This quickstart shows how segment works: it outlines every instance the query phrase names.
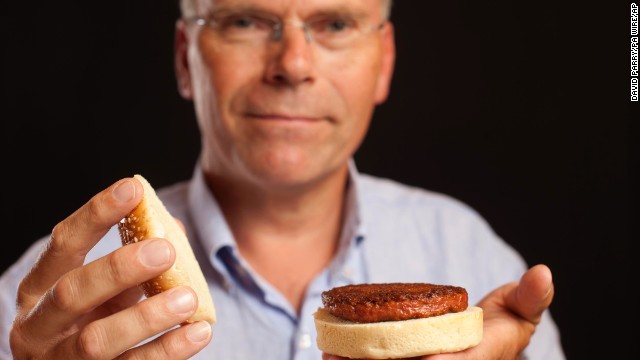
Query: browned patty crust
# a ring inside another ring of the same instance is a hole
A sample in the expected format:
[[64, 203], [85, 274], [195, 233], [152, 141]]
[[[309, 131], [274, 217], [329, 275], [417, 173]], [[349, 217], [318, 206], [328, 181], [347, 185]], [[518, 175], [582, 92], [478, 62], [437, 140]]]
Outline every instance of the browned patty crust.
[[378, 284], [360, 284], [337, 287], [322, 293], [322, 302], [325, 308], [333, 315], [340, 318], [356, 322], [363, 323], [406, 320], [410, 319], [423, 318], [454, 312], [464, 311], [468, 306], [468, 295], [466, 290], [461, 287], [446, 285], [439, 285], [424, 283], [382, 283]]

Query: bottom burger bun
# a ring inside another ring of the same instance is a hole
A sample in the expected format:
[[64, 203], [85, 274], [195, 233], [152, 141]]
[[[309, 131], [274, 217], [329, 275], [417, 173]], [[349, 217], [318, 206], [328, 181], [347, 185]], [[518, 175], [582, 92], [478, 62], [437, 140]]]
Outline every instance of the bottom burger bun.
[[370, 323], [358, 323], [336, 317], [323, 308], [319, 308], [314, 314], [314, 319], [317, 332], [317, 345], [320, 350], [326, 353], [354, 359], [394, 359], [412, 357], [425, 355], [460, 351], [479, 344], [482, 338], [483, 327], [483, 310], [479, 307], [469, 306], [465, 311], [424, 318], [407, 320]]

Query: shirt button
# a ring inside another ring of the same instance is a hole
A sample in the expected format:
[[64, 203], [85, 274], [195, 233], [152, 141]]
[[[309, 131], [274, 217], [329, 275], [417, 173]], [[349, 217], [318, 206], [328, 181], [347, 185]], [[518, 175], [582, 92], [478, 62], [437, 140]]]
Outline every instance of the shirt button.
[[311, 345], [311, 336], [308, 334], [302, 334], [299, 339], [298, 344], [298, 348], [302, 350], [309, 348]]

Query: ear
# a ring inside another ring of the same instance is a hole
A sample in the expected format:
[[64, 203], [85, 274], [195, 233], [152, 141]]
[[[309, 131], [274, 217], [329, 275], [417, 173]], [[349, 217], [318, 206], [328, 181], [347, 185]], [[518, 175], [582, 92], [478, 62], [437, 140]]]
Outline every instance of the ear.
[[193, 97], [190, 69], [188, 60], [189, 36], [186, 23], [181, 19], [176, 21], [175, 33], [174, 56], [174, 64], [178, 90], [181, 96], [190, 101]]
[[387, 99], [394, 69], [396, 52], [395, 47], [395, 40], [393, 24], [391, 22], [387, 22], [381, 31], [382, 41], [382, 57], [381, 70], [379, 74], [375, 95], [376, 104], [381, 104]]

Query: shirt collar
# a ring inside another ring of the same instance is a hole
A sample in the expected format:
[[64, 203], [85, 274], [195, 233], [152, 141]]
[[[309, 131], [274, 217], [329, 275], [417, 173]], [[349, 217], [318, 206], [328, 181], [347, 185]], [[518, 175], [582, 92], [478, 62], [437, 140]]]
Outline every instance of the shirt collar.
[[236, 252], [236, 244], [232, 233], [225, 219], [221, 209], [207, 185], [202, 168], [199, 162], [196, 166], [190, 183], [188, 199], [188, 205], [195, 229], [194, 230], [205, 251], [209, 260], [216, 269], [222, 273], [226, 273], [223, 264], [215, 257], [219, 250], [225, 247], [230, 247], [232, 252]]
[[[216, 256], [222, 248], [229, 247], [231, 254], [238, 258], [237, 246], [235, 240], [222, 211], [207, 184], [199, 161], [194, 170], [189, 189], [188, 204], [197, 236], [207, 254], [208, 259], [217, 270], [228, 274], [226, 267]], [[345, 194], [345, 218], [338, 246], [338, 252], [329, 269], [330, 274], [341, 272], [344, 265], [348, 260], [350, 250], [358, 245], [365, 237], [365, 229], [361, 218], [362, 210], [362, 201], [360, 193], [359, 176], [354, 160], [350, 159], [348, 165], [348, 177], [347, 190]]]
[[365, 230], [361, 216], [362, 212], [361, 208], [362, 204], [362, 200], [360, 194], [360, 188], [358, 172], [353, 159], [349, 161], [348, 181], [345, 194], [344, 211], [345, 216], [344, 220], [336, 257], [332, 262], [329, 269], [331, 275], [338, 274], [343, 274], [342, 270], [352, 252], [350, 250], [358, 246], [365, 238]]

